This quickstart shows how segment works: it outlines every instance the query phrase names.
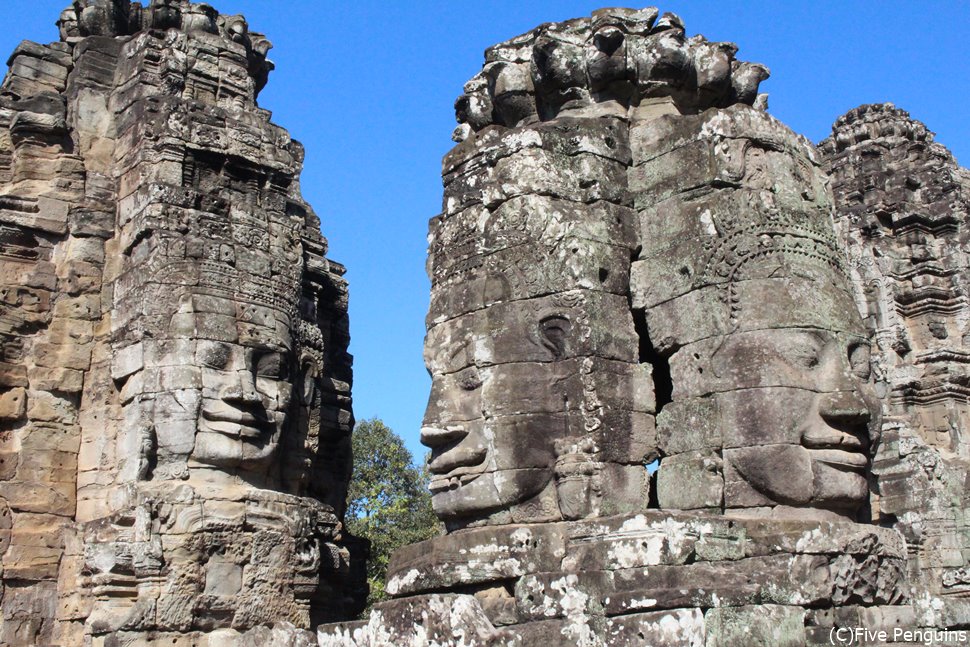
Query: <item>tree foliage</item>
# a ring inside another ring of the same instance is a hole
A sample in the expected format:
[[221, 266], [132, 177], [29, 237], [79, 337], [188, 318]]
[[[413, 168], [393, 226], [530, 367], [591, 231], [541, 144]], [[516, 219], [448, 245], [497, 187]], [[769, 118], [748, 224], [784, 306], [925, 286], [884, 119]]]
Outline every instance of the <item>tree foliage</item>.
[[399, 547], [427, 539], [441, 533], [441, 527], [432, 509], [428, 486], [429, 478], [426, 468], [414, 466], [412, 456], [399, 436], [377, 418], [357, 422], [353, 436], [354, 471], [349, 490], [346, 526], [353, 535], [368, 539], [371, 543], [371, 552], [367, 567], [371, 591], [368, 601], [368, 606], [385, 598], [384, 583], [391, 553]]

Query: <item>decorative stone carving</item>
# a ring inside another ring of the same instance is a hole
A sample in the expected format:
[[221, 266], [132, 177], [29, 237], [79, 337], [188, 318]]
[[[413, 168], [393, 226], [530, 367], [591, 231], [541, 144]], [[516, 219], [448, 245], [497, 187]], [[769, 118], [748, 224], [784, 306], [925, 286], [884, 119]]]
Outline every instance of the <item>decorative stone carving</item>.
[[[857, 309], [859, 245], [834, 226], [837, 201], [816, 147], [765, 113], [757, 88], [767, 68], [734, 60], [736, 46], [687, 37], [677, 15], [609, 8], [586, 18], [543, 26], [487, 50], [485, 65], [456, 103], [458, 145], [445, 157], [443, 212], [432, 220], [428, 266], [432, 289], [425, 357], [434, 382], [421, 438], [432, 449], [433, 501], [450, 534], [399, 550], [389, 567], [387, 589], [394, 599], [377, 605], [367, 620], [320, 628], [320, 645], [370, 647], [429, 640], [448, 645], [827, 645], [836, 626], [864, 626], [876, 632], [894, 627], [967, 626], [970, 618], [956, 596], [969, 581], [956, 538], [957, 515], [945, 516], [941, 486], [919, 495], [907, 493], [912, 472], [932, 472], [941, 464], [920, 447], [911, 458], [901, 440], [899, 408], [886, 405], [880, 339]], [[959, 320], [926, 326], [932, 340], [960, 339]], [[836, 157], [837, 181], [858, 182], [853, 161]], [[893, 270], [907, 278], [923, 261], [905, 263], [901, 255]], [[949, 466], [941, 482], [965, 484], [965, 473]], [[931, 570], [939, 584], [927, 588], [913, 566]], [[660, 459], [655, 478], [644, 480], [652, 460]]]
[[[772, 118], [744, 106], [695, 116], [665, 116], [633, 128], [641, 135], [632, 174], [641, 189], [638, 193], [643, 249], [632, 269], [633, 308], [642, 308], [650, 339], [670, 367], [672, 395], [657, 420], [663, 456], [657, 497], [664, 508], [672, 495], [682, 507], [684, 480], [697, 470], [697, 459], [710, 453], [722, 463], [723, 509], [768, 515], [827, 516], [833, 513], [853, 519], [868, 499], [866, 475], [870, 423], [879, 409], [869, 386], [869, 343], [854, 304], [841, 252], [830, 221], [831, 201], [812, 148]], [[711, 432], [696, 436], [683, 427], [684, 409], [703, 411], [714, 420]], [[708, 160], [705, 168], [693, 166], [696, 159]], [[664, 281], [664, 273], [678, 278]]]
[[965, 595], [968, 586], [963, 576], [970, 539], [965, 520], [967, 505], [965, 485], [970, 466], [968, 382], [968, 266], [968, 211], [970, 207], [970, 176], [922, 124], [889, 103], [858, 107], [836, 121], [831, 137], [820, 144], [835, 192], [840, 233], [850, 256], [849, 268], [858, 287], [857, 301], [874, 344], [873, 364], [885, 419], [874, 462], [874, 518], [903, 530], [914, 552], [914, 563], [930, 591], [953, 597]]
[[350, 360], [345, 270], [327, 258], [318, 219], [299, 193], [303, 149], [254, 102], [272, 66], [265, 57], [270, 45], [239, 17], [223, 17], [209, 6], [176, 0], [152, 3], [78, 1], [60, 16], [61, 42], [43, 46], [25, 42], [16, 50], [0, 93], [0, 281], [3, 299], [0, 416], [0, 483], [3, 583], [0, 643], [24, 645], [139, 644], [148, 639], [201, 647], [215, 635], [229, 644], [245, 644], [244, 632], [280, 622], [305, 630], [320, 622], [350, 618], [366, 596], [359, 561], [353, 563], [341, 522], [350, 468]]

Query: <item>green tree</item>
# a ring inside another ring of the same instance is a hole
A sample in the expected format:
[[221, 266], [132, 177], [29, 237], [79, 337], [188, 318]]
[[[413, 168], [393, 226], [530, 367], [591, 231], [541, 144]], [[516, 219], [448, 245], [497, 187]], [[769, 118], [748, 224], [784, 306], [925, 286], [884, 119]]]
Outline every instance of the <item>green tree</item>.
[[384, 587], [386, 574], [391, 553], [399, 547], [427, 539], [442, 533], [442, 528], [433, 511], [428, 487], [429, 477], [426, 468], [414, 466], [412, 456], [399, 436], [378, 418], [358, 422], [353, 433], [354, 470], [349, 490], [346, 523], [348, 530], [354, 535], [368, 539], [371, 543], [371, 552], [367, 567], [370, 590], [368, 606], [386, 598]]

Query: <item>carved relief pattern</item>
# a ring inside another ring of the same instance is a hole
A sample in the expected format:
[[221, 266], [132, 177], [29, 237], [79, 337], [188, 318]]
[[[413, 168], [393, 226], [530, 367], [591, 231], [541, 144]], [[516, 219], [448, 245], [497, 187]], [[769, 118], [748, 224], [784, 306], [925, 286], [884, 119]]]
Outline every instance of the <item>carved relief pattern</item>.
[[352, 613], [366, 592], [340, 523], [349, 474], [351, 360], [348, 354], [347, 289], [342, 266], [327, 259], [318, 219], [297, 190], [304, 150], [255, 103], [273, 65], [265, 56], [272, 45], [238, 16], [221, 16], [208, 5], [176, 0], [141, 3], [79, 0], [60, 15], [61, 42], [45, 45], [22, 43], [0, 91], [0, 370], [0, 555], [3, 559], [0, 640], [3, 644], [96, 644], [108, 637], [132, 645], [150, 634], [156, 639], [194, 645], [219, 628], [239, 632], [284, 619], [302, 628]]

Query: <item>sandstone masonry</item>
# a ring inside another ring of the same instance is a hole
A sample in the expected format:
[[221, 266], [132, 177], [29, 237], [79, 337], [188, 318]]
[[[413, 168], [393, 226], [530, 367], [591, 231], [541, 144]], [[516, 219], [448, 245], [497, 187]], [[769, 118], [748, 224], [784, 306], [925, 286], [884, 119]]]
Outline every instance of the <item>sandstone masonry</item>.
[[0, 643], [12, 645], [181, 645], [234, 644], [249, 629], [284, 621], [302, 628], [352, 615], [365, 594], [340, 525], [350, 473], [351, 367], [344, 268], [328, 259], [316, 216], [298, 189], [304, 150], [254, 102], [272, 67], [265, 55], [272, 45], [240, 16], [221, 16], [208, 5], [172, 0], [140, 3], [77, 1], [60, 16], [61, 42], [45, 45], [23, 42], [14, 53], [0, 92], [0, 293], [4, 305], [0, 319], [0, 550], [3, 586]]

